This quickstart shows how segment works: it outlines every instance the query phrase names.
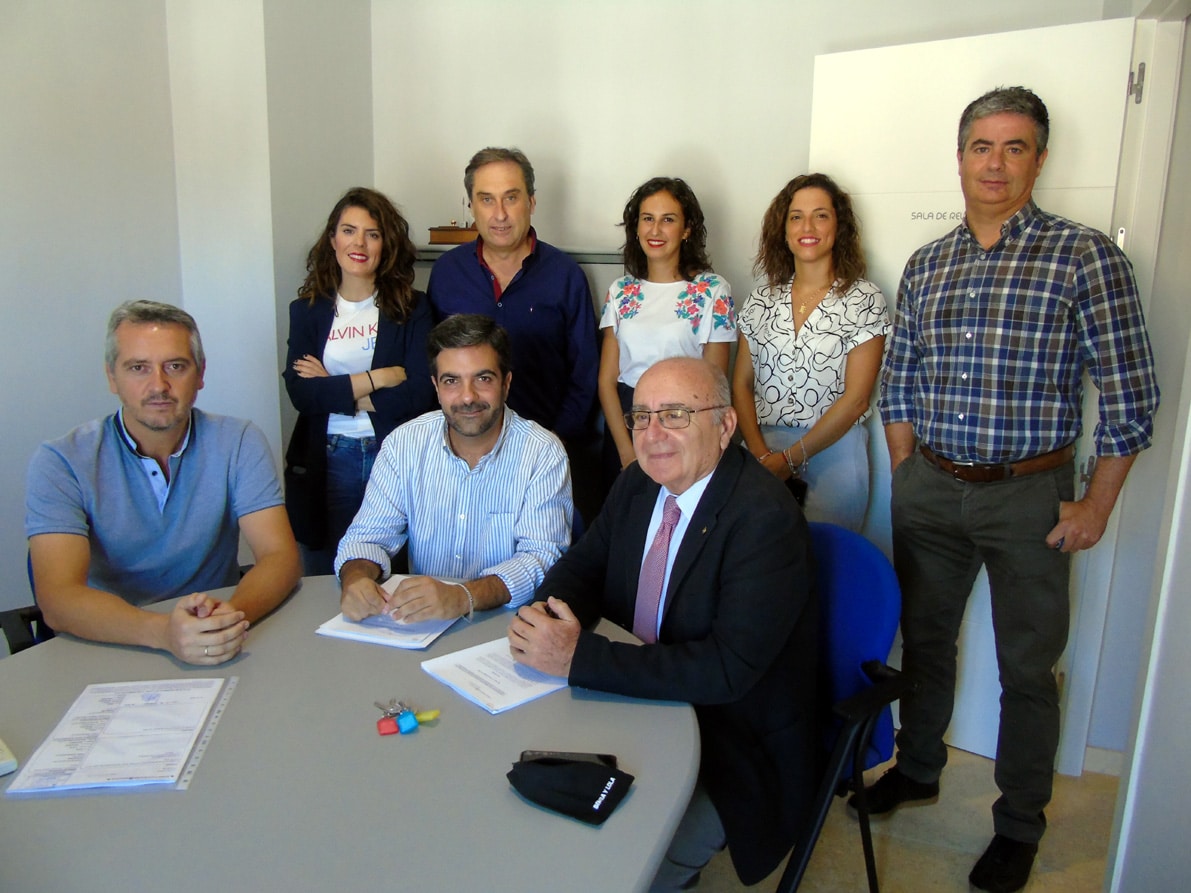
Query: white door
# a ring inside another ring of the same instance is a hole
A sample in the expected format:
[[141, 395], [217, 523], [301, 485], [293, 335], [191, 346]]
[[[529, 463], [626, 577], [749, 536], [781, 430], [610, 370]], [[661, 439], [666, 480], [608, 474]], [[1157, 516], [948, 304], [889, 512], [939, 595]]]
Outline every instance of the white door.
[[[956, 160], [957, 121], [967, 102], [998, 85], [1027, 85], [1046, 101], [1052, 119], [1048, 160], [1034, 191], [1039, 206], [1110, 233], [1118, 175], [1134, 24], [1130, 18], [1105, 21], [827, 55], [816, 57], [809, 167], [832, 175], [852, 195], [861, 224], [870, 277], [884, 290], [892, 305], [904, 263], [913, 250], [952, 229], [964, 216]], [[955, 712], [947, 741], [954, 746], [990, 757], [995, 753], [1000, 693], [993, 642], [987, 579], [982, 571], [968, 605], [959, 644], [960, 662]], [[1110, 578], [1115, 526], [1093, 552], [1076, 555], [1072, 576], [1072, 618], [1082, 600], [1105, 601]], [[881, 430], [874, 413], [870, 442], [873, 488], [866, 534], [890, 552], [888, 459]], [[1073, 621], [1072, 632], [1091, 638], [1082, 649], [1074, 637], [1058, 669], [1065, 681], [1064, 701], [1090, 713], [1090, 697], [1069, 701], [1071, 654], [1089, 655], [1087, 665], [1078, 668], [1087, 691], [1094, 685], [1098, 639], [1103, 623], [1098, 631]], [[1090, 435], [1096, 415], [1094, 391], [1085, 404], [1085, 431], [1076, 455], [1081, 474], [1091, 453]], [[1076, 761], [1059, 771], [1080, 771]]]

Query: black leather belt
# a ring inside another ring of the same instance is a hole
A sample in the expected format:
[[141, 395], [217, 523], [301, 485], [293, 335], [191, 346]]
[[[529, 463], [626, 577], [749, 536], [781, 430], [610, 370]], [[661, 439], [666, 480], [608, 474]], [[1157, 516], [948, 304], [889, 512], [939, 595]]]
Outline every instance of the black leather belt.
[[1022, 477], [1056, 468], [1074, 458], [1075, 446], [1071, 444], [1057, 450], [1016, 462], [1005, 464], [983, 464], [955, 462], [939, 455], [925, 445], [919, 445], [919, 451], [928, 462], [958, 480], [971, 483], [985, 483], [1001, 481], [1014, 477]]

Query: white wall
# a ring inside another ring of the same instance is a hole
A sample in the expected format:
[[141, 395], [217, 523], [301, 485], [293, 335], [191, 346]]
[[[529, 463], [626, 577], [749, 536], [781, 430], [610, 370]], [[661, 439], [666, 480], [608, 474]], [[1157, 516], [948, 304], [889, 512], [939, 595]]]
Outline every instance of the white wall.
[[1171, 153], [1156, 269], [1149, 294], [1145, 294], [1147, 282], [1139, 275], [1162, 396], [1152, 447], [1140, 455], [1129, 476], [1118, 507], [1119, 538], [1113, 564], [1113, 576], [1088, 742], [1091, 746], [1114, 750], [1125, 749], [1132, 730], [1135, 683], [1153, 626], [1146, 608], [1166, 541], [1160, 508], [1169, 495], [1169, 471], [1183, 460], [1177, 440], [1176, 421], [1188, 394], [1183, 382], [1185, 355], [1191, 330], [1191, 313], [1188, 309], [1186, 273], [1191, 236], [1185, 197], [1191, 181], [1191, 79], [1184, 68], [1182, 83], [1164, 83], [1152, 75], [1156, 68], [1152, 64], [1147, 72], [1146, 101], [1155, 113], [1162, 102], [1178, 101], [1176, 131]]
[[[306, 256], [336, 201], [350, 186], [373, 184], [373, 147], [371, 67], [371, 0], [264, 0], [264, 11], [274, 275], [276, 296], [278, 371], [284, 361], [288, 334], [288, 307], [304, 278]], [[282, 388], [279, 397], [283, 441], [287, 443], [297, 415]]]
[[0, 263], [0, 303], [7, 321], [0, 339], [0, 596], [0, 610], [31, 601], [25, 578], [24, 496], [26, 466], [35, 446], [118, 406], [103, 377], [103, 338], [108, 315], [118, 303], [139, 297], [178, 303], [182, 297], [164, 5], [158, 0], [129, 0], [101, 5], [87, 0], [5, 0], [0, 5]]
[[[672, 172], [691, 180], [708, 214], [713, 258], [741, 297], [747, 292], [759, 218], [772, 193], [807, 164], [813, 58], [819, 53], [1090, 20], [1129, 11], [1098, 0], [1013, 0], [993, 6], [929, 0], [902, 3], [693, 0], [592, 0], [581, 5], [539, 0], [360, 0], [332, 6], [309, 0], [133, 0], [104, 4], [74, 0], [7, 0], [0, 9], [0, 185], [4, 304], [14, 310], [35, 299], [57, 322], [52, 350], [25, 325], [10, 326], [0, 358], [5, 383], [0, 419], [5, 425], [0, 495], [0, 579], [20, 581], [24, 575], [23, 470], [34, 445], [112, 407], [99, 366], [103, 322], [115, 303], [134, 296], [181, 302], [199, 317], [212, 361], [201, 406], [255, 418], [279, 450], [288, 429], [278, 410], [288, 406], [277, 379], [286, 332], [284, 309], [302, 275], [304, 254], [337, 194], [368, 177], [403, 207], [421, 244], [427, 227], [460, 216], [462, 165], [483, 144], [520, 144], [540, 173], [537, 224], [544, 238], [568, 247], [617, 248], [622, 234], [614, 225], [630, 190], [650, 175]], [[1096, 704], [1118, 721], [1131, 698], [1124, 692]], [[858, 120], [855, 139], [879, 146], [897, 135], [871, 132]], [[0, 589], [0, 608], [28, 601], [23, 586]], [[1137, 624], [1119, 647], [1134, 647]]]
[[[1153, 527], [1158, 541], [1171, 543], [1153, 578], [1155, 595], [1151, 609], [1142, 611], [1128, 629], [1127, 643], [1145, 658], [1139, 675], [1120, 667], [1114, 688], [1122, 687], [1136, 706], [1101, 721], [1121, 723], [1128, 732], [1132, 753], [1123, 781], [1126, 793], [1119, 799], [1114, 834], [1115, 864], [1110, 866], [1109, 891], [1175, 890], [1185, 886], [1191, 863], [1181, 808], [1191, 797], [1191, 779], [1186, 760], [1186, 719], [1191, 710], [1188, 682], [1191, 678], [1191, 600], [1186, 596], [1191, 569], [1191, 412], [1186, 395], [1191, 394], [1191, 340], [1186, 323], [1158, 311], [1148, 321], [1163, 380], [1165, 407], [1155, 452], [1162, 450], [1171, 454], [1170, 473], [1142, 475], [1136, 488], [1132, 474], [1121, 521]], [[1182, 81], [1178, 94], [1177, 115], [1154, 287], [1155, 295], [1185, 296], [1191, 274], [1191, 215], [1186, 198], [1191, 190], [1191, 30], [1184, 36]], [[1150, 593], [1150, 567], [1135, 582], [1141, 592]]]
[[[772, 195], [807, 164], [814, 55], [821, 53], [1100, 19], [1101, 0], [1014, 0], [993, 4], [959, 4], [946, 0], [889, 3], [856, 0], [814, 4], [805, 0], [654, 0], [593, 0], [581, 4], [530, 0], [482, 3], [471, 0], [373, 0], [374, 115], [377, 184], [404, 204], [420, 244], [428, 239], [426, 228], [461, 216], [462, 171], [469, 156], [484, 145], [516, 144], [528, 153], [538, 176], [537, 230], [546, 240], [565, 247], [617, 250], [624, 240], [616, 223], [632, 189], [654, 174], [682, 175], [695, 188], [707, 217], [713, 261], [741, 298], [751, 289], [751, 268], [761, 217]], [[858, 120], [854, 138], [874, 144], [904, 135], [871, 132]]]
[[[1132, 523], [1149, 513], [1144, 529], [1155, 526], [1158, 541], [1171, 544], [1153, 576], [1154, 603], [1130, 624], [1128, 642], [1144, 658], [1140, 673], [1131, 675], [1122, 667], [1114, 687], [1136, 698], [1135, 706], [1120, 716], [1106, 715], [1101, 721], [1122, 723], [1128, 733], [1131, 757], [1122, 781], [1126, 793], [1119, 799], [1111, 851], [1117, 852], [1106, 889], [1117, 891], [1175, 890], [1185, 886], [1191, 863], [1180, 807], [1191, 797], [1191, 777], [1186, 764], [1186, 718], [1191, 710], [1188, 682], [1191, 677], [1191, 600], [1186, 597], [1191, 570], [1191, 408], [1186, 395], [1191, 394], [1191, 338], [1186, 325], [1163, 314], [1152, 314], [1149, 323], [1163, 379], [1165, 407], [1156, 451], [1167, 450], [1172, 457], [1169, 474], [1144, 475], [1136, 489], [1132, 477], [1123, 517]], [[1178, 93], [1176, 127], [1172, 149], [1154, 289], [1157, 294], [1185, 297], [1191, 274], [1191, 215], [1186, 198], [1191, 189], [1191, 30], [1183, 39], [1184, 68]], [[1139, 591], [1150, 593], [1150, 567], [1135, 581]], [[1168, 382], [1181, 387], [1174, 394]]]
[[207, 373], [198, 405], [210, 411], [251, 419], [261, 427], [279, 458], [281, 437], [276, 385], [277, 367], [268, 122], [262, 0], [166, 0], [184, 308], [199, 322], [207, 357]]

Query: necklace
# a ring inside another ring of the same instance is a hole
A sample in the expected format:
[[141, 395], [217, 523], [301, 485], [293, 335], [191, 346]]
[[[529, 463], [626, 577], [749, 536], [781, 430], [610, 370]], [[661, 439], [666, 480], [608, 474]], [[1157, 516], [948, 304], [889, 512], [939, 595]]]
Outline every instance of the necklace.
[[831, 283], [827, 287], [819, 289], [815, 289], [801, 299], [797, 309], [797, 315], [802, 316], [806, 314], [808, 303], [814, 301], [816, 304], [831, 291]]

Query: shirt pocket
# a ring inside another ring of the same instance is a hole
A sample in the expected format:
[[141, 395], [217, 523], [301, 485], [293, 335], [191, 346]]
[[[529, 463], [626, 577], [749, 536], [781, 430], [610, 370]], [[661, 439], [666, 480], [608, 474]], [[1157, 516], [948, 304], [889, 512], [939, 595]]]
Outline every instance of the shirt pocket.
[[487, 515], [484, 521], [481, 535], [480, 552], [483, 567], [489, 567], [507, 560], [514, 554], [516, 542], [515, 535], [515, 524], [516, 514], [512, 512], [492, 512]]

